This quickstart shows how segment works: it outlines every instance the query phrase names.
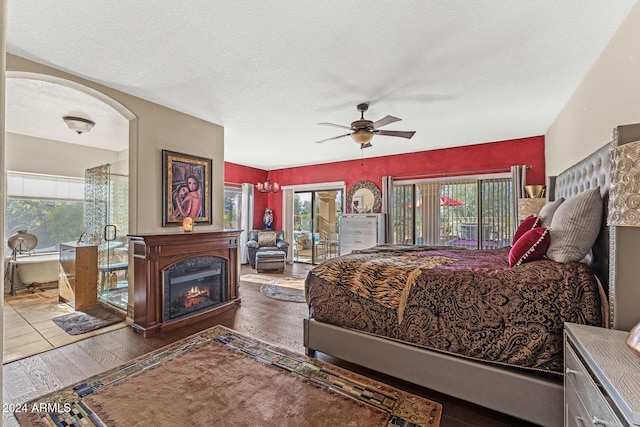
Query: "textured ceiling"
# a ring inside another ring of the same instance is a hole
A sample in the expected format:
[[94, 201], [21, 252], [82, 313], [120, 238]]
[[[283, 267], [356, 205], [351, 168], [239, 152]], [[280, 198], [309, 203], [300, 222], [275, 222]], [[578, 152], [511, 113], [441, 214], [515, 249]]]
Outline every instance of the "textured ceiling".
[[[637, 0], [466, 0], [383, 1], [326, 0], [322, 2], [268, 1], [156, 0], [66, 1], [10, 0], [8, 10], [8, 51], [223, 126], [225, 130], [225, 160], [266, 169], [376, 156], [509, 139], [544, 134]], [[109, 144], [117, 151], [126, 146], [126, 124], [109, 108], [73, 90], [22, 79], [7, 83], [7, 131], [78, 143]], [[315, 145], [315, 141], [346, 133], [343, 129], [316, 125], [321, 121], [347, 125], [360, 116], [355, 107], [360, 102], [372, 103], [364, 117], [375, 121], [388, 114], [404, 119], [383, 129], [418, 131], [412, 140], [375, 135], [372, 147], [362, 150], [349, 137]], [[98, 123], [91, 133], [78, 136], [61, 127], [61, 116], [73, 111], [90, 117]]]

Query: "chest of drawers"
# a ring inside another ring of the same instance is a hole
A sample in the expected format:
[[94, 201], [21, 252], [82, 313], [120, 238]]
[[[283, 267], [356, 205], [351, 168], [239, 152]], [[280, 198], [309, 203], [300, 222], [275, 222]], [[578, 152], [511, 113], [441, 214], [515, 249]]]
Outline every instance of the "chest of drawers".
[[627, 332], [567, 323], [565, 327], [565, 382], [564, 386], [565, 414], [565, 426], [596, 426], [600, 427], [619, 426], [640, 426], [640, 357], [631, 350], [625, 343]]
[[384, 214], [346, 214], [340, 216], [339, 223], [339, 255], [349, 254], [353, 249], [365, 249], [385, 242]]

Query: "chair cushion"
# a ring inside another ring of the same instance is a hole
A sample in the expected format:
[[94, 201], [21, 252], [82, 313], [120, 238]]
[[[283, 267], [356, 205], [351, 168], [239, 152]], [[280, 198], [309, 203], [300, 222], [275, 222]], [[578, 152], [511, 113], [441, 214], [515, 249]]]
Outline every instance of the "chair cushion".
[[275, 247], [276, 245], [276, 232], [274, 231], [261, 231], [259, 232], [258, 233], [258, 242], [259, 246], [263, 247], [264, 246], [271, 246]]

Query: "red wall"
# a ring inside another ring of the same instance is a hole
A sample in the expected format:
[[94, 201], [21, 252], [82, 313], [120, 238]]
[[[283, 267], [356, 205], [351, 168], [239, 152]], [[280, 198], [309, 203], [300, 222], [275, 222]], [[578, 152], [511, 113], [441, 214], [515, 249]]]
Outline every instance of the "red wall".
[[[225, 185], [232, 186], [239, 186], [244, 182], [256, 184], [258, 182], [265, 182], [267, 178], [267, 171], [260, 169], [241, 165], [229, 162], [225, 162], [225, 170], [224, 175]], [[268, 206], [268, 200], [266, 195], [261, 193], [256, 192], [254, 200], [254, 229], [259, 229], [263, 228], [262, 223], [262, 218], [264, 211]]]
[[[527, 172], [527, 184], [545, 184], [544, 135], [526, 138], [427, 151], [338, 162], [274, 170], [270, 172], [271, 182], [276, 182], [282, 186], [337, 181], [345, 181], [347, 191], [356, 181], [367, 180], [374, 182], [381, 188], [380, 178], [384, 176], [401, 177], [441, 174], [459, 175], [472, 174], [477, 171], [500, 169], [507, 172], [512, 165], [531, 165], [532, 169]], [[282, 227], [280, 212], [282, 204], [281, 192], [270, 194], [256, 193], [255, 202], [254, 228], [262, 228], [262, 215], [265, 208], [270, 207], [274, 212], [274, 226], [277, 230]], [[229, 163], [225, 163], [225, 182], [265, 182], [268, 173], [262, 170]]]

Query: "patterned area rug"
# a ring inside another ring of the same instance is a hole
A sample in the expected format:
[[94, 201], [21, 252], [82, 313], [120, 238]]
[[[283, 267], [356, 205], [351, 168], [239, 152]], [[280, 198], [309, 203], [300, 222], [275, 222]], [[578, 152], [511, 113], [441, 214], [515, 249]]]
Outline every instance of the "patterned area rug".
[[305, 277], [297, 276], [292, 277], [284, 277], [273, 280], [261, 286], [260, 292], [268, 297], [283, 301], [306, 303], [304, 289]]
[[106, 310], [99, 306], [78, 311], [65, 315], [53, 318], [52, 321], [70, 335], [79, 335], [91, 331], [103, 328], [110, 325], [123, 321], [125, 316]]
[[66, 389], [57, 391], [19, 406], [15, 413], [21, 426], [79, 425], [92, 426], [257, 425], [264, 426], [334, 425], [347, 426], [439, 426], [442, 410], [440, 404], [403, 391], [321, 361], [275, 347], [221, 326], [216, 326], [153, 352]]

